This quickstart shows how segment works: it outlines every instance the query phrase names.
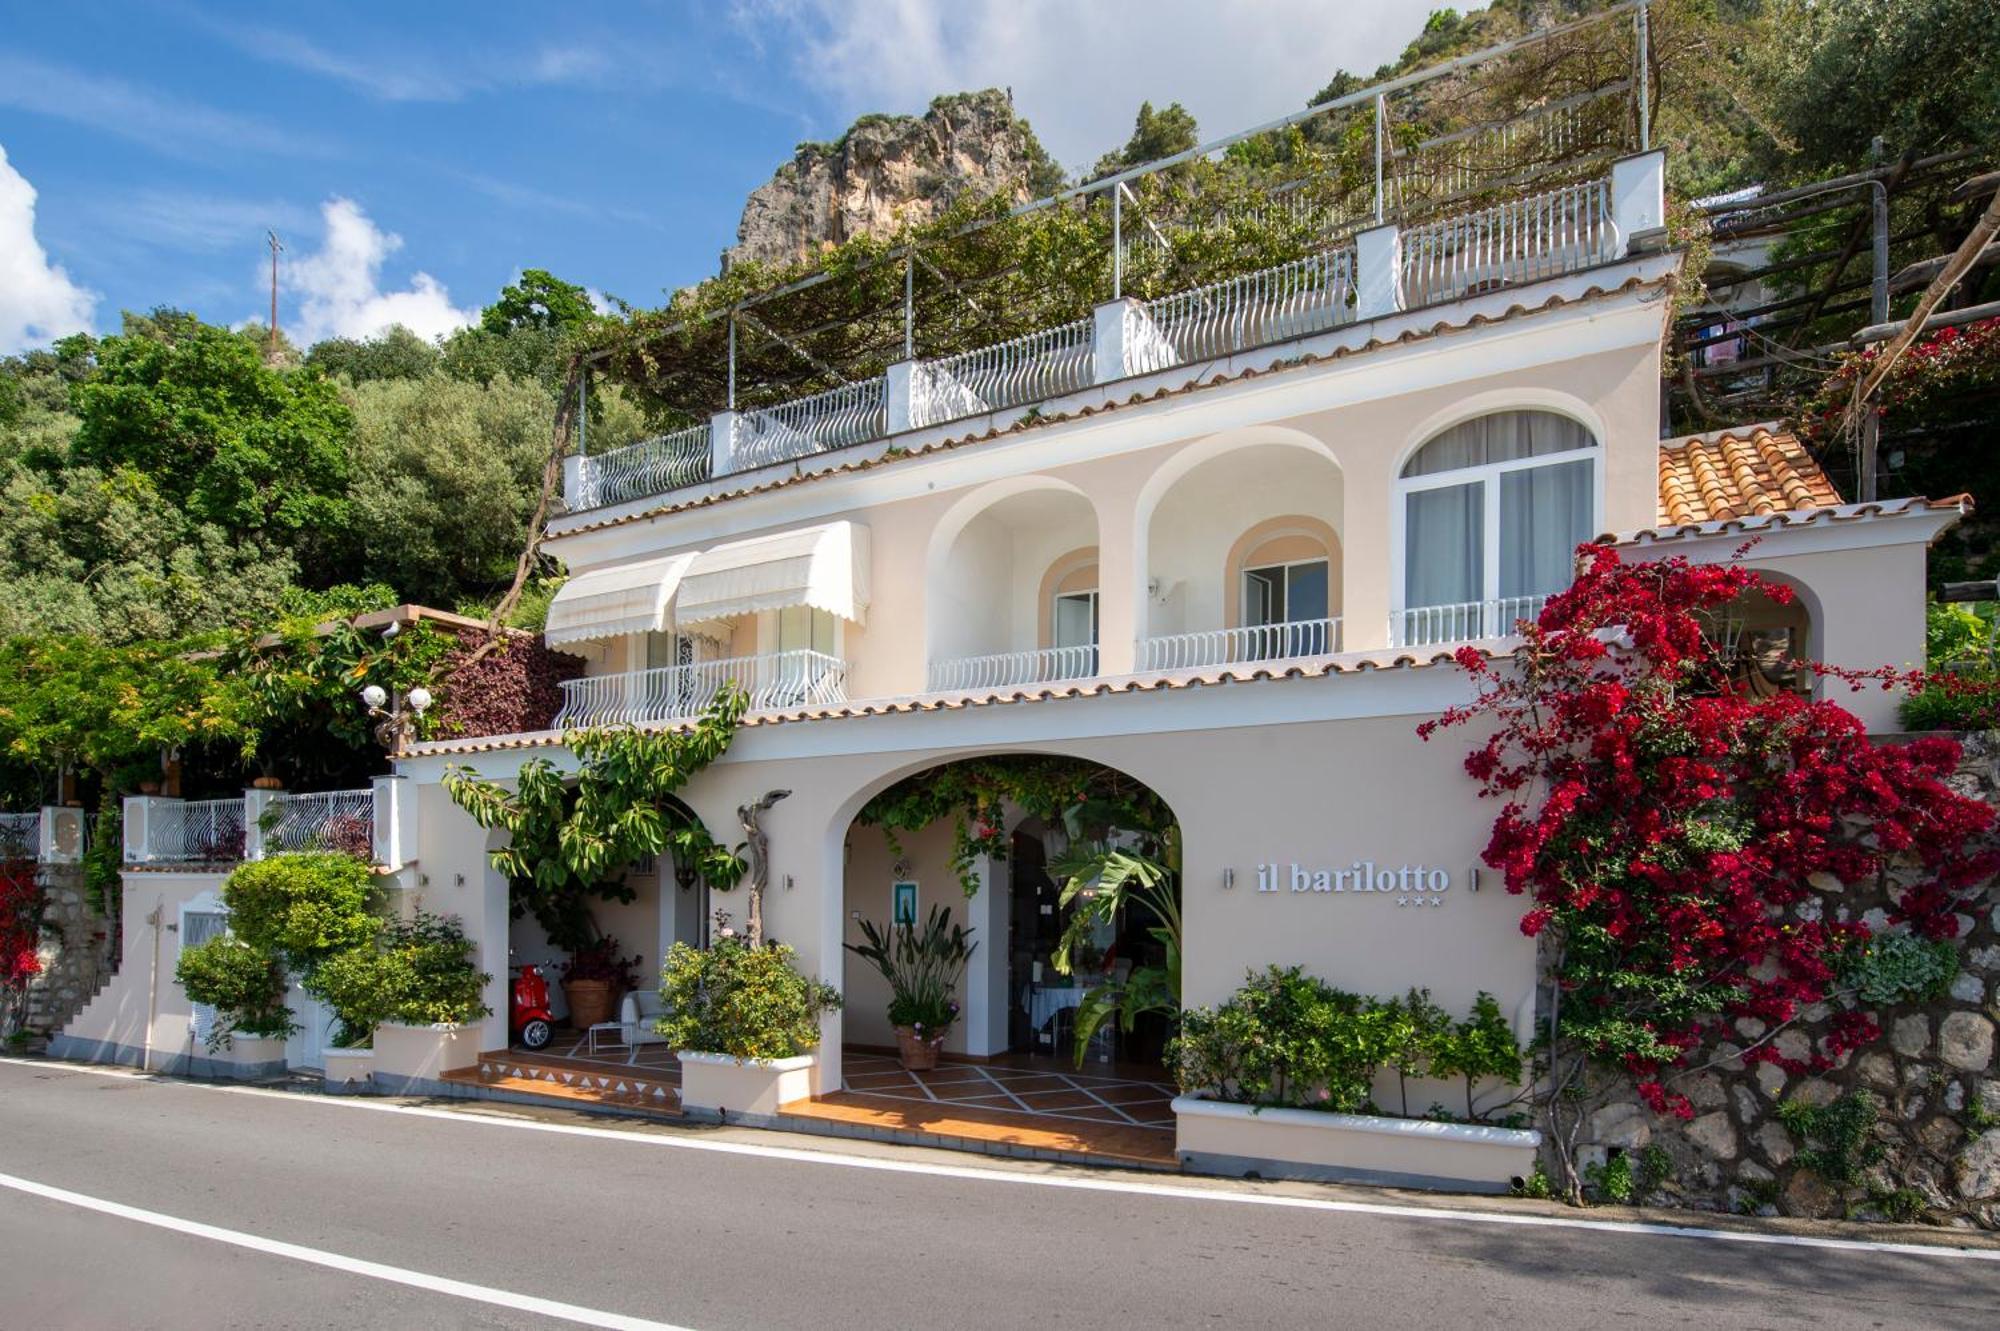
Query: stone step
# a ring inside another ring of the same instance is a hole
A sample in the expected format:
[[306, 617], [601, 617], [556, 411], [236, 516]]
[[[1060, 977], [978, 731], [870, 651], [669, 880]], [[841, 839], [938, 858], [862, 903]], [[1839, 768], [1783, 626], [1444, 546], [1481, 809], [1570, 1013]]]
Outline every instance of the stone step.
[[542, 1095], [566, 1101], [584, 1101], [671, 1114], [679, 1114], [679, 1092], [674, 1080], [638, 1069], [628, 1072], [577, 1068], [520, 1057], [484, 1054], [475, 1067], [447, 1075], [449, 1080], [471, 1082], [516, 1093]]

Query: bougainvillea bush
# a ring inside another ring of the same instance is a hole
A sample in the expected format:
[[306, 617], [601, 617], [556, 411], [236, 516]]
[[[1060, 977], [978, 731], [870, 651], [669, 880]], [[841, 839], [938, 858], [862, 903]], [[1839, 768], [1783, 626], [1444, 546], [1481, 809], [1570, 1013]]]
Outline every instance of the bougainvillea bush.
[[[1878, 746], [1844, 707], [1785, 692], [1761, 699], [1732, 692], [1727, 659], [1703, 631], [1704, 616], [1751, 592], [1787, 602], [1791, 592], [1734, 563], [1695, 566], [1680, 558], [1628, 564], [1611, 547], [1583, 546], [1574, 587], [1550, 601], [1512, 662], [1461, 649], [1458, 662], [1479, 682], [1478, 699], [1419, 727], [1424, 738], [1461, 726], [1481, 734], [1465, 765], [1486, 796], [1502, 802], [1484, 857], [1512, 892], [1531, 898], [1520, 928], [1540, 940], [1551, 989], [1543, 1038], [1544, 1115], [1568, 1193], [1579, 1195], [1573, 1150], [1589, 1068], [1622, 1069], [1655, 1111], [1688, 1118], [1693, 1106], [1674, 1085], [1743, 1018], [1763, 1033], [1730, 1054], [1800, 1072], [1822, 1070], [1881, 1033], [1873, 1012], [1841, 978], [1871, 935], [1865, 924], [1838, 918], [1844, 889], [1879, 883], [1890, 864], [1921, 867], [1916, 883], [1891, 899], [1890, 928], [1929, 940], [1954, 937], [1960, 900], [1995, 871], [1990, 807], [1948, 788], [1960, 749], [1945, 737]], [[1783, 1058], [1773, 1040], [1808, 1019], [1815, 1034], [1807, 1060]]]
[[28, 986], [43, 968], [39, 952], [43, 898], [34, 861], [17, 858], [0, 858], [0, 1036], [12, 1035], [24, 1019]]

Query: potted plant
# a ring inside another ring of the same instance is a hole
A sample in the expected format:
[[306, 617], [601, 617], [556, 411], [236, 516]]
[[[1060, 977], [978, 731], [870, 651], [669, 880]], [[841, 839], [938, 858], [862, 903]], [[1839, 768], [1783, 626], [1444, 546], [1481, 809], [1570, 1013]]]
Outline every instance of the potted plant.
[[712, 945], [704, 951], [679, 942], [670, 950], [663, 976], [663, 996], [668, 1012], [655, 1026], [675, 1049], [682, 1069], [681, 1105], [685, 1111], [715, 1117], [765, 1121], [774, 1118], [782, 1104], [809, 1096], [822, 1015], [841, 1006], [841, 997], [835, 989], [796, 970], [794, 950], [782, 944], [753, 948], [727, 924], [727, 915], [718, 911]]
[[616, 937], [605, 935], [574, 951], [563, 965], [561, 983], [569, 1007], [571, 1026], [580, 1031], [610, 1021], [622, 996], [635, 986], [634, 973], [642, 958], [636, 954], [629, 958], [622, 957]]
[[886, 935], [874, 922], [864, 919], [859, 922], [867, 941], [865, 945], [847, 944], [847, 949], [873, 964], [889, 983], [893, 994], [887, 1013], [897, 1035], [901, 1065], [910, 1071], [935, 1069], [939, 1054], [960, 1009], [954, 998], [969, 959], [979, 944], [969, 941], [972, 930], [952, 924], [950, 908], [933, 905], [921, 931], [909, 922], [894, 924]]
[[478, 970], [473, 959], [475, 948], [456, 919], [419, 910], [411, 918], [386, 922], [377, 939], [327, 958], [306, 982], [307, 990], [327, 1003], [340, 1021], [339, 1047], [327, 1053], [327, 1084], [366, 1080], [393, 1092], [437, 1080], [444, 1072], [473, 1063], [478, 1051], [478, 1020], [491, 1013], [482, 996], [491, 976]]

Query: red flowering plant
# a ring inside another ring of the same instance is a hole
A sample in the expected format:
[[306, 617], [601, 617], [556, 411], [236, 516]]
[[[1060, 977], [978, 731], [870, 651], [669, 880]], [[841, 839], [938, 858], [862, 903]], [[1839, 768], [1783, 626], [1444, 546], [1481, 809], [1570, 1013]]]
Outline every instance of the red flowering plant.
[[[1426, 740], [1444, 728], [1475, 727], [1485, 735], [1464, 763], [1486, 796], [1503, 802], [1483, 859], [1504, 875], [1506, 890], [1532, 899], [1519, 927], [1540, 942], [1550, 991], [1542, 1040], [1544, 1116], [1568, 1196], [1581, 1196], [1574, 1158], [1590, 1067], [1621, 1069], [1656, 1112], [1692, 1117], [1692, 1102], [1674, 1084], [1696, 1069], [1696, 1054], [1746, 1017], [1762, 1024], [1762, 1034], [1716, 1055], [1821, 1071], [1881, 1033], [1875, 1019], [1840, 982], [1844, 961], [1868, 941], [1864, 924], [1831, 921], [1819, 894], [1879, 883], [1891, 861], [1921, 868], [1920, 880], [1891, 899], [1889, 918], [1928, 939], [1954, 936], [1958, 901], [1995, 871], [1991, 808], [1948, 788], [1959, 746], [1942, 737], [1878, 746], [1844, 707], [1787, 693], [1751, 698], [1731, 689], [1728, 657], [1703, 630], [1716, 611], [1753, 591], [1783, 604], [1792, 593], [1734, 562], [1698, 566], [1680, 558], [1627, 564], [1612, 547], [1585, 545], [1573, 587], [1550, 600], [1511, 663], [1462, 648], [1457, 661], [1479, 682], [1478, 698], [1418, 727]], [[1782, 1058], [1772, 1040], [1824, 1006], [1809, 1060]]]
[[28, 986], [42, 970], [39, 948], [44, 900], [33, 860], [0, 857], [0, 1036], [10, 1036], [19, 1031], [25, 1015]]

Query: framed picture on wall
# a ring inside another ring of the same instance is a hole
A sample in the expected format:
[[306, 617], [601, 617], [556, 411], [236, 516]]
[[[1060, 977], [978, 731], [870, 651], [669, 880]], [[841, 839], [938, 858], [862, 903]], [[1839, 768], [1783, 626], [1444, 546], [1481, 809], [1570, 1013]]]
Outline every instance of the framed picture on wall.
[[914, 881], [896, 881], [893, 887], [893, 901], [892, 922], [897, 925], [906, 925], [914, 926], [917, 922], [918, 894], [918, 883]]

